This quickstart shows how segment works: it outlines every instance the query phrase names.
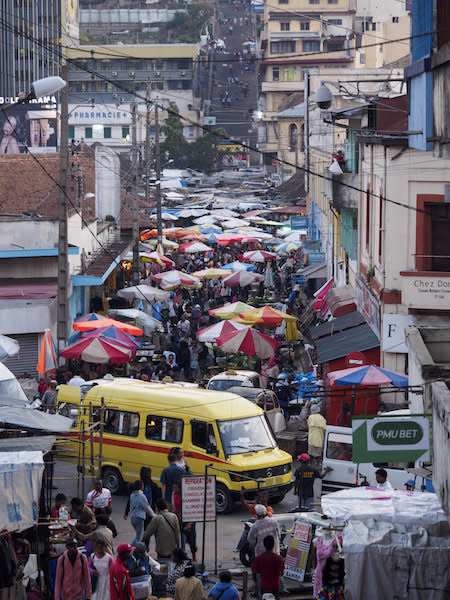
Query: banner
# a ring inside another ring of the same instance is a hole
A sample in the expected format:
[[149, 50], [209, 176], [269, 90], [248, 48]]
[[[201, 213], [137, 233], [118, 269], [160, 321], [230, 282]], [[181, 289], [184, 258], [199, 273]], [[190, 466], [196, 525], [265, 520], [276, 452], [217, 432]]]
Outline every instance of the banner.
[[424, 461], [429, 460], [429, 422], [427, 417], [418, 417], [400, 416], [398, 417], [375, 417], [371, 419], [360, 419], [356, 417], [352, 418], [353, 450], [353, 462], [364, 463], [394, 463]]
[[[182, 495], [182, 521], [187, 523], [190, 522], [203, 522], [205, 514], [204, 512], [205, 490], [205, 476], [193, 477], [184, 477], [181, 479]], [[215, 476], [211, 474], [208, 478], [206, 493], [206, 521], [214, 521], [216, 518], [216, 484]]]
[[312, 526], [296, 517], [292, 527], [288, 545], [288, 550], [285, 562], [285, 566], [284, 575], [289, 578], [303, 583], [305, 577], [309, 556], [311, 550], [312, 534]]
[[0, 112], [0, 154], [45, 153], [56, 152], [57, 142], [57, 126], [56, 109], [48, 108], [48, 105], [34, 103], [14, 106]]

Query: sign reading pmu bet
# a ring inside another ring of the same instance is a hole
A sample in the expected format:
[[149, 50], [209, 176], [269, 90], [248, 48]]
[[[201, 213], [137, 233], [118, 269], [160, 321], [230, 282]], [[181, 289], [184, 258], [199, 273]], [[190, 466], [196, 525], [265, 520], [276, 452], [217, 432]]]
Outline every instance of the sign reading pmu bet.
[[353, 462], [363, 463], [376, 462], [380, 463], [387, 462], [412, 462], [429, 460], [429, 420], [425, 417], [412, 417], [401, 416], [397, 417], [386, 417], [362, 418], [354, 417], [352, 421], [353, 445]]

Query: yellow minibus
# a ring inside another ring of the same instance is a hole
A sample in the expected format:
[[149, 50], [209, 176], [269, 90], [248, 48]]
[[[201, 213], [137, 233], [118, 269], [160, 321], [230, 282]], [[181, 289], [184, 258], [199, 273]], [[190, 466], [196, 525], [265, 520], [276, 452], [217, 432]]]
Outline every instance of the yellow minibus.
[[[74, 418], [73, 427], [62, 452], [62, 458], [74, 462], [79, 460], [79, 441], [82, 429], [82, 420], [87, 433], [90, 419], [99, 422], [103, 403], [103, 424], [101, 474], [104, 484], [113, 493], [119, 492], [125, 483], [132, 482], [139, 478], [140, 467], [151, 466], [153, 478], [158, 481], [163, 469], [168, 466], [168, 453], [173, 446], [182, 447], [190, 470], [197, 475], [204, 474], [206, 465], [212, 465], [208, 473], [216, 475], [216, 498], [217, 512], [223, 513], [231, 511], [233, 501], [238, 499], [242, 485], [251, 493], [259, 487], [268, 491], [272, 504], [281, 501], [292, 485], [292, 456], [279, 449], [269, 422], [263, 410], [248, 400], [227, 392], [219, 392], [168, 384], [120, 378], [111, 378], [86, 383], [82, 388], [65, 385], [59, 387], [57, 400], [59, 413]], [[94, 456], [98, 456], [100, 435], [97, 427], [94, 436]]]

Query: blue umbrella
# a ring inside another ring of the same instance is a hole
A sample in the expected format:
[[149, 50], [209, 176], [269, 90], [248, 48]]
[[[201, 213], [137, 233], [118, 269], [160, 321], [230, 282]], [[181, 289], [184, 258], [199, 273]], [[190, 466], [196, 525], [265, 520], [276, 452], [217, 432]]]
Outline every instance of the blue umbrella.
[[328, 373], [328, 379], [331, 384], [334, 383], [338, 386], [351, 386], [358, 385], [367, 386], [392, 385], [398, 388], [408, 387], [408, 377], [398, 373], [384, 369], [375, 365], [368, 365], [335, 371]]
[[133, 337], [122, 330], [114, 326], [108, 326], [108, 327], [95, 330], [84, 333], [82, 337], [94, 337], [98, 335], [101, 335], [107, 338], [118, 341], [117, 342], [125, 345], [133, 347], [138, 348], [142, 345]]
[[242, 263], [238, 261], [233, 262], [221, 267], [222, 269], [234, 271], [237, 270], [244, 270], [244, 268], [248, 271], [256, 271], [256, 266], [251, 264], [246, 263]]

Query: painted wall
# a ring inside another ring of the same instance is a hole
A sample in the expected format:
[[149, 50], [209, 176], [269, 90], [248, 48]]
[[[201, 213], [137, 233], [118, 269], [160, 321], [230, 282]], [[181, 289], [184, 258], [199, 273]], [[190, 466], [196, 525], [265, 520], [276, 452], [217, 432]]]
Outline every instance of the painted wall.
[[409, 80], [410, 89], [409, 100], [410, 107], [409, 126], [409, 131], [421, 131], [422, 133], [409, 136], [409, 143], [410, 147], [420, 150], [432, 150], [433, 146], [432, 142], [427, 142], [427, 139], [433, 136], [433, 78], [431, 72], [422, 72], [421, 74]]
[[0, 220], [0, 249], [18, 250], [23, 248], [27, 249], [38, 248], [53, 248], [57, 246], [58, 232], [58, 223], [56, 219], [37, 219], [29, 220], [25, 217], [19, 219], [9, 218]]

